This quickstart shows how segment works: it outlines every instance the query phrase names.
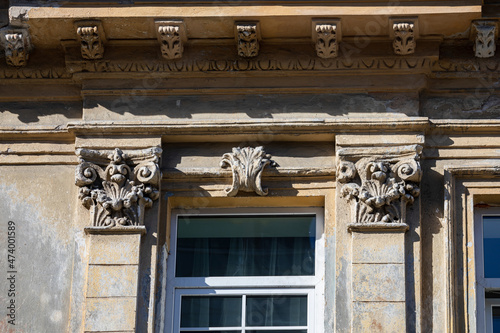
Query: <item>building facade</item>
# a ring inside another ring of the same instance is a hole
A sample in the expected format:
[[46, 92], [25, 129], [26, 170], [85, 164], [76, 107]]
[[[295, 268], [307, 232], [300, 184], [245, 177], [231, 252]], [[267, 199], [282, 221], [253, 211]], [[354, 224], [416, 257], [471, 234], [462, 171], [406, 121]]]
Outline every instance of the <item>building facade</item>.
[[500, 8], [493, 0], [305, 1], [40, 1], [2, 3], [0, 14], [0, 228], [2, 332], [245, 332], [249, 333], [412, 332], [497, 332], [500, 318], [500, 260], [500, 56], [497, 50]]

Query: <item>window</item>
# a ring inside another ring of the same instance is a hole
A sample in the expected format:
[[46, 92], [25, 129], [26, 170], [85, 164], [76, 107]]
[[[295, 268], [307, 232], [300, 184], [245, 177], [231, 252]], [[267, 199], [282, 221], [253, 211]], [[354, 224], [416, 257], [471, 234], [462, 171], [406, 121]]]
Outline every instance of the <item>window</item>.
[[486, 213], [479, 213], [477, 217], [479, 222], [475, 226], [477, 263], [476, 268], [477, 283], [478, 325], [478, 332], [495, 333], [500, 333], [500, 233], [500, 211], [496, 214], [490, 210]]
[[323, 218], [321, 209], [281, 209], [205, 210], [198, 214], [182, 214], [174, 211], [172, 215], [172, 227], [171, 250], [167, 265], [167, 304], [174, 304], [166, 307], [166, 332], [180, 333], [195, 332], [237, 333], [317, 333], [323, 331], [324, 275], [324, 251]]

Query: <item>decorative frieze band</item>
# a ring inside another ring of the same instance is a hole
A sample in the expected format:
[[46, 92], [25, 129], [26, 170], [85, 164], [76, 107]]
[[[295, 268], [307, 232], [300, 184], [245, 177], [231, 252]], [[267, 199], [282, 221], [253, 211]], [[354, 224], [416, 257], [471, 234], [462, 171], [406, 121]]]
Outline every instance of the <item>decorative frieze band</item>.
[[1, 30], [0, 36], [5, 53], [5, 57], [7, 65], [17, 67], [21, 67], [26, 66], [29, 57], [29, 53], [32, 47], [30, 41], [29, 34], [27, 29], [9, 28], [5, 28]]
[[78, 149], [76, 153], [80, 160], [75, 173], [76, 185], [80, 187], [79, 198], [84, 206], [90, 210], [91, 225], [95, 227], [140, 226], [144, 224], [144, 209], [152, 206], [154, 200], [158, 199], [161, 174], [158, 163], [162, 152], [161, 148], [156, 147], [139, 151], [124, 152], [118, 148], [113, 151], [100, 151], [85, 149]]
[[351, 156], [340, 156], [337, 172], [337, 179], [342, 185], [340, 189], [341, 197], [345, 197], [351, 206], [351, 219], [355, 224], [406, 223], [406, 206], [413, 203], [420, 192], [419, 185], [422, 174], [419, 159], [423, 147], [415, 145], [409, 153], [392, 156], [388, 155], [382, 156], [362, 157], [357, 161]]
[[262, 172], [267, 165], [276, 165], [271, 159], [271, 154], [266, 154], [262, 146], [260, 146], [255, 148], [249, 147], [242, 148], [238, 147], [233, 148], [231, 153], [224, 154], [220, 163], [221, 168], [231, 167], [233, 177], [231, 186], [225, 189], [227, 196], [235, 196], [239, 191], [250, 192], [255, 192], [259, 195], [264, 196], [268, 194], [267, 188], [262, 189], [261, 180]]
[[496, 21], [492, 20], [481, 20], [472, 22], [471, 37], [474, 41], [473, 49], [476, 57], [481, 58], [489, 58], [495, 56], [496, 46], [496, 40], [498, 36], [498, 26]]
[[259, 31], [259, 27], [258, 23], [252, 22], [241, 22], [236, 24], [236, 31], [237, 47], [238, 55], [242, 57], [247, 58], [256, 57], [259, 52], [259, 40], [260, 36]]
[[101, 23], [98, 21], [80, 21], [75, 23], [77, 36], [80, 43], [81, 50], [81, 54], [83, 59], [92, 60], [102, 59], [104, 55], [104, 45], [105, 39], [104, 30]]

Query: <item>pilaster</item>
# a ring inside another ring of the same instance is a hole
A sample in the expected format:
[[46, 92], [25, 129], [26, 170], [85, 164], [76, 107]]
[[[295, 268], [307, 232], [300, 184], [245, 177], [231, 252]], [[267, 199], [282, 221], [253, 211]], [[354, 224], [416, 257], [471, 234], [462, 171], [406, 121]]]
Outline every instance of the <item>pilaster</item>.
[[[161, 154], [160, 140], [151, 139], [119, 140], [100, 137], [96, 138], [81, 137], [77, 139], [79, 163], [75, 172], [76, 185], [80, 187], [79, 199], [89, 213], [89, 224], [84, 229], [88, 237], [88, 257], [83, 331], [88, 332], [133, 332], [146, 329], [135, 314], [143, 308], [149, 308], [148, 300], [140, 296], [151, 291], [151, 287], [144, 288], [142, 281], [145, 269], [141, 269], [141, 265], [156, 266], [152, 258], [156, 256], [154, 246], [147, 235], [153, 228], [156, 233], [158, 213], [147, 214], [158, 199], [161, 175], [159, 162]], [[157, 141], [157, 146], [139, 149], [141, 145], [149, 144], [153, 141]], [[123, 143], [122, 148], [111, 149], [111, 143]], [[154, 286], [154, 279], [148, 278]], [[153, 276], [154, 272], [147, 271]]]

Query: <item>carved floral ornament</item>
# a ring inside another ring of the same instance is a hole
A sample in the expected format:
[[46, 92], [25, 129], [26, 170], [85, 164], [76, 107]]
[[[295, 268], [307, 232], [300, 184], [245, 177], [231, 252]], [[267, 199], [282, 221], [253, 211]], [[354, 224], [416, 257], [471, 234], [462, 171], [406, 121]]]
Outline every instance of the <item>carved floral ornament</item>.
[[7, 65], [17, 67], [22, 67], [27, 65], [29, 54], [31, 47], [29, 35], [27, 29], [16, 29], [4, 28], [0, 34], [4, 50], [5, 50], [5, 57]]
[[158, 164], [162, 149], [157, 147], [144, 150], [125, 153], [117, 148], [113, 151], [106, 152], [84, 149], [78, 149], [76, 153], [80, 159], [75, 173], [76, 185], [80, 187], [79, 192], [79, 198], [84, 206], [90, 210], [92, 227], [100, 227], [139, 226], [144, 224], [144, 214], [145, 208], [151, 207], [154, 200], [158, 199], [161, 174]]
[[418, 186], [421, 179], [422, 173], [419, 161], [422, 148], [416, 145], [414, 154], [408, 156], [390, 157], [368, 157], [362, 158], [355, 163], [344, 159], [339, 163], [337, 171], [337, 180], [343, 184], [340, 190], [341, 196], [347, 199], [351, 206], [351, 218], [355, 224], [399, 223], [406, 224], [406, 206], [413, 203], [415, 198], [419, 196], [420, 190]]
[[259, 38], [258, 23], [236, 23], [237, 45], [238, 55], [242, 57], [249, 58], [258, 56], [259, 50]]
[[495, 56], [496, 46], [496, 39], [498, 35], [498, 27], [496, 21], [482, 20], [473, 22], [472, 27], [472, 36], [474, 40], [474, 48], [475, 56], [479, 58], [489, 58]]
[[98, 21], [83, 21], [75, 23], [77, 35], [80, 42], [81, 54], [83, 59], [89, 60], [93, 60], [102, 59], [104, 55], [104, 29], [102, 28], [102, 24]]
[[319, 24], [318, 22], [315, 26], [316, 37], [315, 35], [316, 43], [315, 47], [317, 56], [326, 59], [338, 57], [337, 24]]
[[406, 55], [413, 54], [416, 48], [416, 44], [414, 30], [414, 26], [415, 26], [413, 22], [405, 22], [403, 23], [394, 23], [393, 26], [394, 36], [393, 45], [394, 53], [398, 55]]
[[271, 165], [276, 166], [275, 162], [271, 161], [271, 154], [266, 154], [262, 146], [260, 146], [255, 148], [249, 147], [242, 148], [238, 147], [233, 148], [231, 153], [227, 153], [223, 155], [220, 165], [223, 168], [231, 167], [232, 171], [232, 185], [224, 190], [228, 196], [236, 196], [239, 190], [246, 192], [255, 192], [259, 195], [264, 196], [268, 194], [267, 188], [262, 189], [261, 180], [262, 172], [267, 165]]

